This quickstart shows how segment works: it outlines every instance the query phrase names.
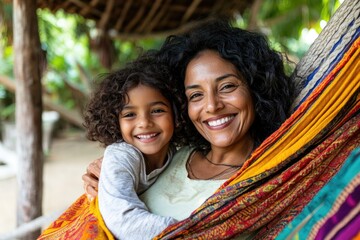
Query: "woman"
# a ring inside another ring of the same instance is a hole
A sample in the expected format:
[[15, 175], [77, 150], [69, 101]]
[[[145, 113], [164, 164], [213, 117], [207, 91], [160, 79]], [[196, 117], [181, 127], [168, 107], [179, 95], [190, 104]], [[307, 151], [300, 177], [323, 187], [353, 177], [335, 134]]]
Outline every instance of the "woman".
[[[185, 100], [182, 112], [185, 118], [192, 122], [186, 130], [189, 137], [189, 146], [180, 149], [169, 166], [153, 186], [148, 189], [141, 197], [152, 212], [161, 215], [174, 217], [179, 220], [184, 219], [216, 190], [227, 179], [240, 169], [253, 150], [268, 136], [279, 127], [287, 117], [294, 94], [296, 88], [284, 72], [283, 60], [280, 54], [270, 49], [266, 40], [262, 35], [232, 27], [227, 22], [216, 21], [202, 25], [185, 34], [177, 36], [170, 36], [158, 53], [158, 57], [169, 65], [175, 76], [179, 76], [177, 87]], [[86, 186], [87, 193], [94, 194], [97, 184], [94, 176], [98, 177], [100, 160], [88, 166], [88, 173], [83, 176]]]

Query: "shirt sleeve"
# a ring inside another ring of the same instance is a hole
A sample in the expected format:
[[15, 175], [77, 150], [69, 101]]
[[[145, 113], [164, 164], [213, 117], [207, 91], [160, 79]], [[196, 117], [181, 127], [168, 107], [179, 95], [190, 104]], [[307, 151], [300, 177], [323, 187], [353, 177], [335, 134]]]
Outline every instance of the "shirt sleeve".
[[105, 151], [99, 183], [99, 205], [101, 213], [106, 225], [115, 237], [122, 240], [133, 239], [150, 239], [154, 237], [168, 226], [176, 222], [176, 220], [170, 217], [165, 217], [153, 214], [149, 212], [147, 207], [139, 198], [136, 192], [139, 184], [141, 167], [142, 154], [130, 145], [124, 148], [109, 146]]

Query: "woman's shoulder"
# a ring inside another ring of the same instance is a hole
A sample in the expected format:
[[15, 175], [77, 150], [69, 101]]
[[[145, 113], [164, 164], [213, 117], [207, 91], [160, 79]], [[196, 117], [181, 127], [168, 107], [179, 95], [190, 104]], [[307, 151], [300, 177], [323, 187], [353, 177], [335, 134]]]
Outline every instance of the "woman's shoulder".
[[178, 154], [187, 154], [192, 152], [196, 149], [193, 147], [188, 146], [184, 146], [177, 149], [177, 151]]
[[188, 146], [184, 146], [178, 149], [177, 150], [173, 158], [173, 160], [180, 160], [178, 159], [187, 160], [190, 156], [190, 155], [194, 150], [195, 152], [195, 148], [193, 147]]

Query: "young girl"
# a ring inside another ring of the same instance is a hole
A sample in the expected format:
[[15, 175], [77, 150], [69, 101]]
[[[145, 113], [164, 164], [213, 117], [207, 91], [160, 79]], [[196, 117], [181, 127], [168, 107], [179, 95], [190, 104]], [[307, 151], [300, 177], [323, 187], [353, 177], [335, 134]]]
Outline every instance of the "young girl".
[[99, 186], [99, 208], [105, 223], [114, 236], [119, 239], [151, 239], [172, 223], [177, 222], [173, 218], [160, 216], [150, 213], [144, 203], [138, 199], [138, 195], [144, 192], [149, 186], [155, 182], [158, 176], [168, 165], [177, 147], [181, 146], [185, 141], [181, 129], [182, 122], [178, 113], [180, 102], [174, 90], [172, 78], [170, 73], [166, 66], [159, 64], [151, 55], [141, 57], [135, 61], [130, 63], [123, 68], [105, 77], [90, 101], [85, 116], [85, 125], [87, 129], [89, 140], [98, 141], [106, 147], [104, 155]]

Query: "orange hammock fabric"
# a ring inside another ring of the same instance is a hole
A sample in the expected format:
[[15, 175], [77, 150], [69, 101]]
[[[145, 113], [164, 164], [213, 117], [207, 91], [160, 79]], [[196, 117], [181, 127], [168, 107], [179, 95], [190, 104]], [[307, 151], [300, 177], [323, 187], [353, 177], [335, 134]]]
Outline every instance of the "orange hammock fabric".
[[45, 229], [41, 235], [38, 239], [44, 240], [46, 239], [50, 240], [55, 240], [84, 239], [101, 240], [105, 239], [114, 240], [114, 238], [109, 230], [107, 229], [99, 211], [97, 198], [90, 202], [87, 198], [86, 194], [83, 194], [55, 221], [46, 229]]
[[[243, 233], [253, 233], [257, 239], [273, 239], [293, 220], [322, 188], [339, 170], [351, 152], [360, 145], [360, 116], [359, 112], [360, 104], [359, 98], [360, 84], [360, 38], [356, 38], [341, 58], [321, 82], [283, 125], [259, 146], [237, 174], [227, 181], [208, 199], [186, 219], [164, 230], [156, 239], [228, 239]], [[55, 221], [46, 229], [38, 239], [114, 239], [102, 220], [96, 199], [90, 203], [84, 194]]]

